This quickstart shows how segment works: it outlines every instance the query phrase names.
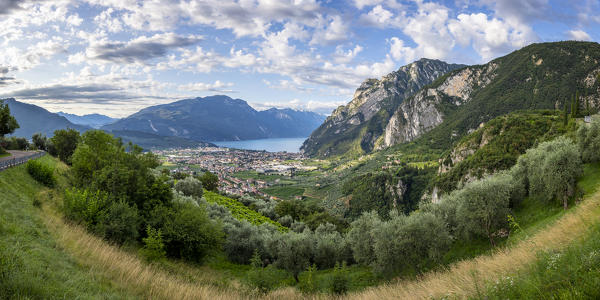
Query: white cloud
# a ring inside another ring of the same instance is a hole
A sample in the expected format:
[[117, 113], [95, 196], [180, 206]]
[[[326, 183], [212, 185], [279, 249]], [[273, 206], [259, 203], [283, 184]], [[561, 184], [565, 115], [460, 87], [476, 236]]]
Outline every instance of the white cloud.
[[343, 50], [341, 45], [337, 46], [333, 58], [336, 63], [347, 64], [345, 63], [349, 63], [364, 49], [360, 45], [356, 45], [353, 49], [350, 49], [346, 51]]
[[320, 44], [329, 44], [340, 41], [346, 40], [350, 36], [349, 27], [342, 18], [340, 15], [335, 15], [328, 18], [326, 22], [322, 21], [320, 22], [325, 24], [321, 26], [316, 29], [313, 35], [313, 37], [309, 44], [311, 45]]
[[496, 18], [488, 19], [488, 16], [482, 13], [474, 14], [461, 14], [454, 20], [450, 21], [448, 27], [450, 31], [454, 36], [459, 44], [465, 46], [471, 45], [478, 54], [486, 61], [514, 49], [522, 47], [536, 39], [534, 33], [528, 26], [522, 25], [514, 25]]
[[180, 90], [196, 92], [199, 91], [204, 91], [223, 92], [230, 93], [235, 91], [227, 88], [231, 87], [235, 84], [227, 82], [222, 82], [217, 80], [213, 83], [208, 83], [200, 82], [187, 84], [183, 85], [179, 85], [178, 89]]
[[307, 100], [294, 99], [290, 100], [285, 100], [274, 102], [268, 102], [258, 103], [256, 102], [248, 104], [257, 110], [266, 110], [274, 107], [277, 108], [291, 108], [297, 110], [306, 111], [310, 111], [326, 115], [328, 115], [336, 108], [341, 105], [345, 104], [345, 102], [337, 101], [333, 101], [329, 102], [325, 101]]
[[580, 41], [590, 41], [592, 40], [589, 34], [586, 32], [582, 30], [570, 30], [569, 32], [568, 30], [568, 35], [569, 39]]
[[360, 21], [367, 25], [381, 28], [392, 27], [400, 28], [404, 25], [402, 20], [405, 15], [404, 11], [400, 16], [395, 16], [393, 12], [384, 8], [383, 6], [379, 5], [374, 7], [367, 13], [360, 16]]

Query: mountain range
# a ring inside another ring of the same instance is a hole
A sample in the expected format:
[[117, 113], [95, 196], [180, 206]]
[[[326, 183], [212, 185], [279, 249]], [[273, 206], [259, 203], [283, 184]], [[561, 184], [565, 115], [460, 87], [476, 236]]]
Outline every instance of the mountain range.
[[130, 130], [150, 133], [165, 136], [175, 136], [200, 141], [221, 141], [244, 140], [268, 138], [303, 137], [308, 135], [324, 121], [324, 116], [311, 112], [298, 111], [290, 109], [278, 109], [274, 108], [263, 111], [258, 111], [248, 105], [246, 101], [221, 95], [181, 100], [172, 103], [148, 107], [130, 116], [100, 128], [108, 131], [121, 130]]
[[95, 113], [93, 114], [79, 115], [67, 113], [61, 111], [56, 113], [57, 114], [64, 117], [72, 123], [74, 124], [87, 126], [98, 129], [103, 126], [108, 124], [113, 123], [119, 119], [113, 118], [100, 114]]
[[533, 44], [484, 64], [471, 66], [449, 65], [439, 61], [421, 60], [403, 67], [398, 71], [385, 76], [380, 80], [368, 79], [356, 91], [353, 99], [348, 105], [339, 107], [303, 144], [302, 149], [307, 155], [321, 157], [346, 154], [360, 155], [418, 139], [432, 149], [448, 150], [463, 136], [495, 117], [519, 110], [544, 109], [562, 110], [579, 93], [581, 109], [587, 106], [597, 109], [600, 105], [600, 86], [597, 82], [600, 71], [600, 44], [591, 42], [556, 42]]

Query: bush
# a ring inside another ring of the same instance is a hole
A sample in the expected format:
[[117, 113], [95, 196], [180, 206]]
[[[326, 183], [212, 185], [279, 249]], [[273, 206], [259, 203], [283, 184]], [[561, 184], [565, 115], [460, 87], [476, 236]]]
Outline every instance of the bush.
[[280, 236], [277, 240], [275, 246], [272, 250], [272, 255], [276, 257], [275, 266], [284, 269], [292, 274], [297, 283], [299, 281], [298, 276], [300, 272], [306, 269], [310, 264], [312, 258], [313, 248], [312, 234], [307, 231], [303, 233], [289, 232]]
[[175, 190], [176, 190], [182, 193], [186, 196], [190, 196], [194, 197], [201, 198], [203, 194], [203, 187], [202, 183], [198, 180], [192, 177], [186, 177], [186, 178], [178, 181], [175, 185]]
[[350, 260], [352, 256], [351, 250], [346, 240], [340, 233], [336, 231], [335, 225], [329, 224], [319, 226], [316, 230], [314, 236], [315, 243], [314, 256], [314, 261], [320, 269], [325, 269], [333, 267], [336, 263]]
[[108, 200], [108, 195], [99, 191], [93, 192], [86, 190], [81, 190], [73, 188], [74, 189], [67, 189], [64, 196], [63, 207], [64, 212], [67, 219], [80, 223], [86, 226], [89, 230], [93, 230], [94, 228], [103, 217], [102, 215], [109, 203]]
[[146, 230], [147, 237], [142, 239], [144, 243], [144, 247], [139, 250], [139, 254], [148, 262], [159, 261], [163, 260], [166, 256], [166, 253], [161, 231], [148, 226]]
[[55, 178], [53, 175], [54, 169], [50, 165], [44, 164], [36, 160], [29, 160], [26, 165], [26, 168], [29, 174], [37, 181], [44, 185], [52, 188], [55, 184]]
[[133, 207], [122, 201], [118, 201], [110, 204], [104, 213], [102, 212], [96, 226], [93, 230], [101, 235], [108, 240], [120, 244], [136, 241], [139, 235], [139, 228], [141, 221], [137, 208]]
[[349, 284], [350, 282], [345, 262], [341, 264], [336, 263], [333, 275], [331, 279], [330, 286], [330, 291], [335, 294], [340, 295], [346, 294], [349, 288]]
[[279, 275], [274, 268], [270, 265], [265, 268], [263, 266], [262, 260], [258, 251], [255, 251], [253, 255], [251, 260], [251, 264], [252, 268], [247, 274], [248, 281], [253, 287], [257, 288], [259, 292], [265, 294], [272, 290], [276, 287], [279, 280]]
[[237, 225], [231, 224], [227, 224], [223, 227], [227, 234], [223, 247], [224, 251], [229, 259], [233, 262], [241, 264], [248, 264], [254, 252], [258, 251], [258, 253], [263, 255], [266, 253], [265, 240], [272, 233], [264, 226], [259, 226], [253, 225], [245, 221], [240, 221]]
[[193, 261], [200, 262], [212, 250], [220, 249], [223, 238], [223, 232], [219, 226], [208, 218], [204, 209], [190, 204], [176, 204], [173, 209], [165, 208], [165, 217], [160, 228], [162, 232], [167, 254], [174, 257], [186, 259]]

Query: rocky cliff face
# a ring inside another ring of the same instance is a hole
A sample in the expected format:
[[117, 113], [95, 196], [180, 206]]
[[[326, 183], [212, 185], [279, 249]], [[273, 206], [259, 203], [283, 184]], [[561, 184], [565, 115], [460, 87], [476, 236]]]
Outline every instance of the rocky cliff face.
[[394, 113], [385, 127], [384, 139], [383, 144], [378, 148], [385, 148], [400, 143], [411, 141], [440, 124], [444, 121], [443, 105], [458, 106], [468, 102], [474, 89], [484, 87], [494, 79], [497, 66], [494, 62], [489, 64], [484, 66], [467, 67], [452, 73], [448, 76], [436, 87], [423, 89], [402, 103]]
[[404, 100], [435, 80], [450, 71], [463, 67], [463, 65], [450, 64], [437, 60], [421, 59], [385, 76], [379, 80], [375, 79], [369, 79], [362, 83], [353, 95], [353, 99], [347, 105], [338, 107], [312, 135], [305, 142], [301, 149], [308, 155], [328, 156], [334, 154], [341, 154], [351, 150], [356, 150], [360, 152], [370, 152], [382, 138], [384, 128], [393, 112]]

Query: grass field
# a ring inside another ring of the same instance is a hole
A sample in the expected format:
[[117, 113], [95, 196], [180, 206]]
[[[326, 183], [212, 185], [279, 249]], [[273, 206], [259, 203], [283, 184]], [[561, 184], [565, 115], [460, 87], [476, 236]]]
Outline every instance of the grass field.
[[303, 188], [296, 186], [274, 186], [272, 187], [266, 188], [262, 190], [264, 192], [272, 196], [274, 196], [281, 199], [288, 200], [293, 200], [295, 196], [302, 196], [304, 192], [304, 188]]

